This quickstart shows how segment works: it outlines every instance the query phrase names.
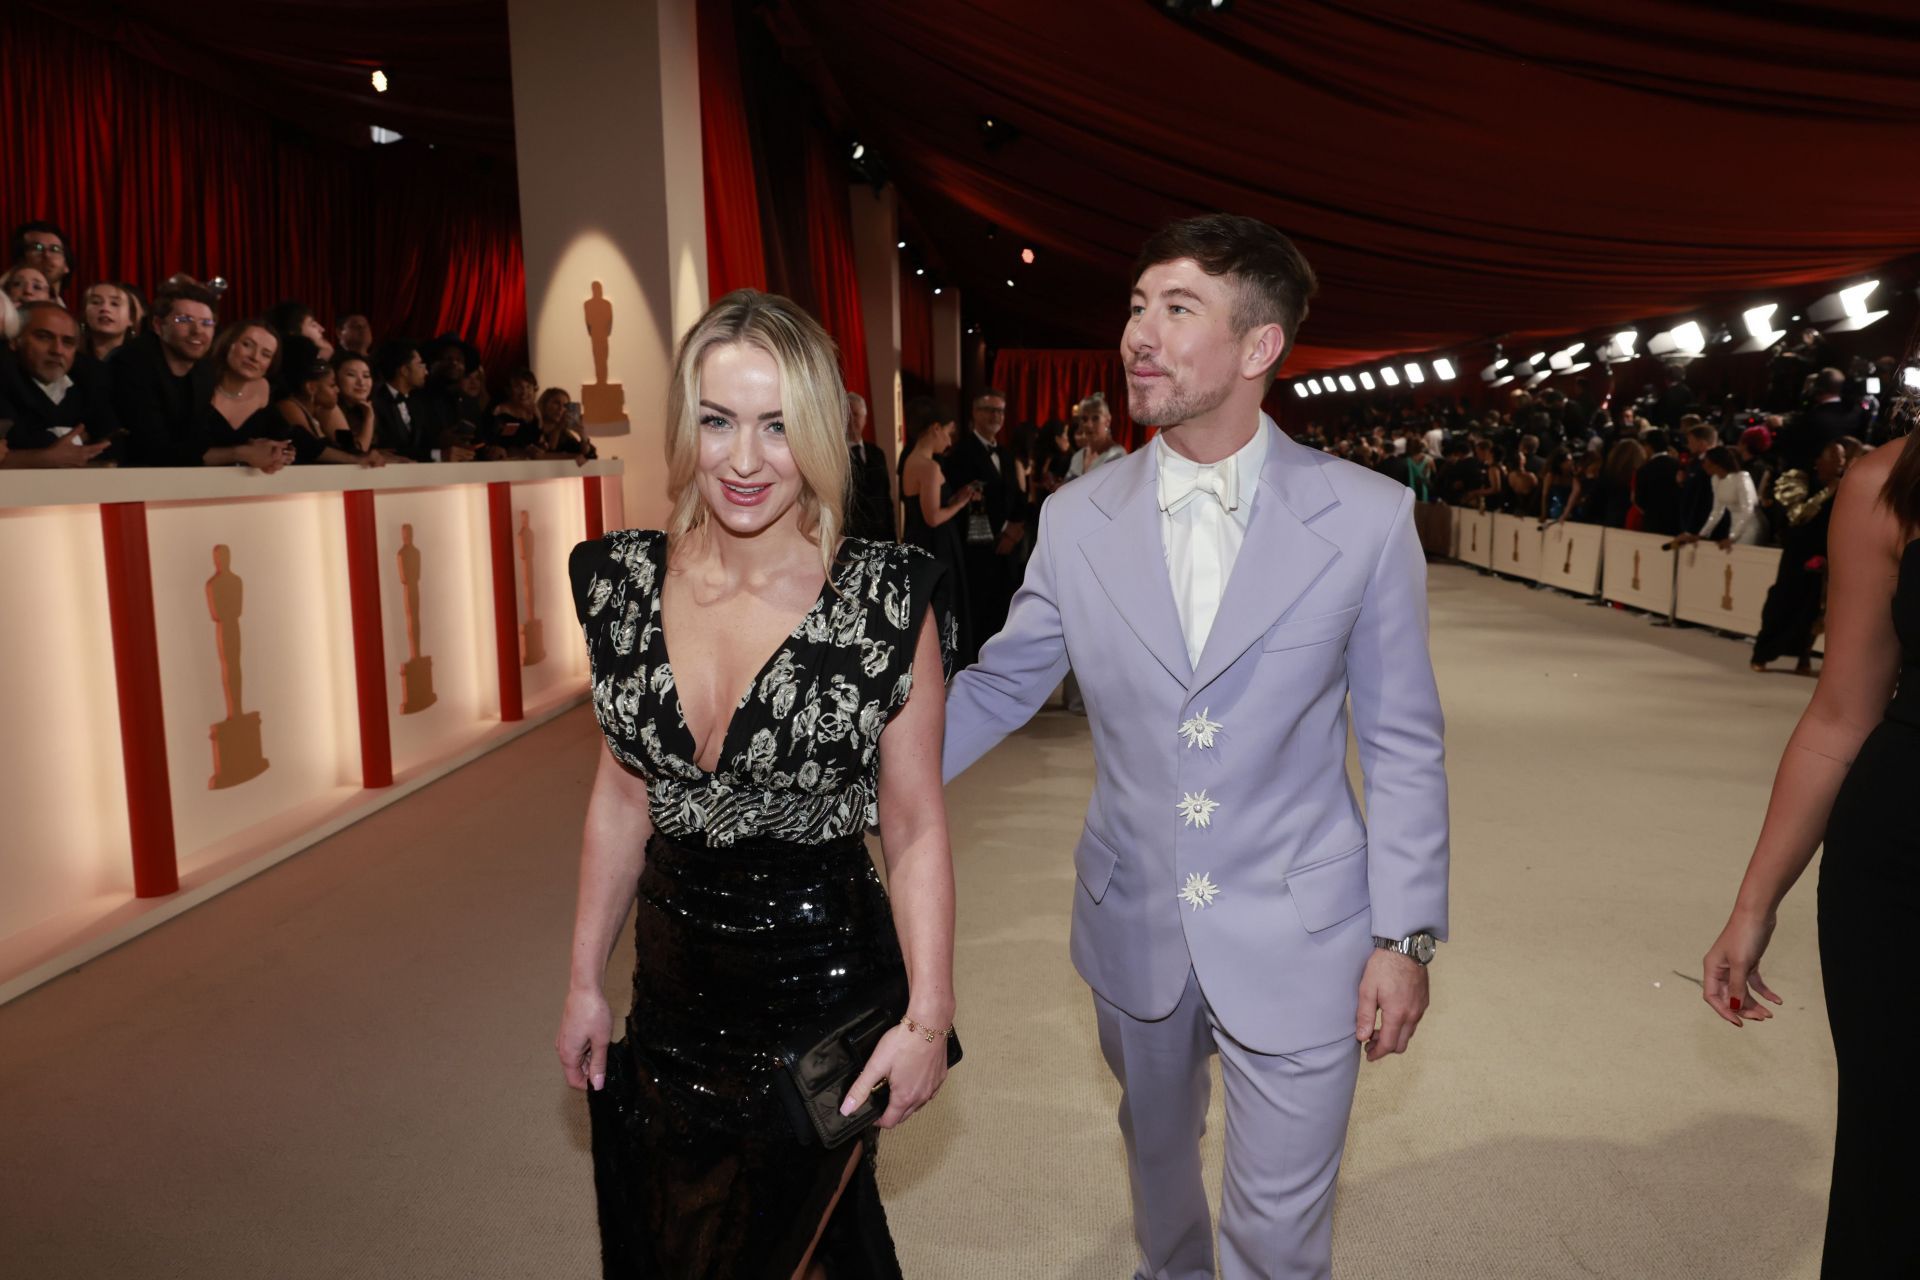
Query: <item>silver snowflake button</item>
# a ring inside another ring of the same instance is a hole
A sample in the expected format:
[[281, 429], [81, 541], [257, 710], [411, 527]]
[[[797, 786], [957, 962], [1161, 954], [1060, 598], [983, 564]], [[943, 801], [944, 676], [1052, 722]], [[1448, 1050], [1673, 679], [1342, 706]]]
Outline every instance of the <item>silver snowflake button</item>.
[[1204, 829], [1209, 826], [1214, 812], [1219, 806], [1219, 802], [1209, 798], [1207, 793], [1205, 789], [1197, 793], [1183, 793], [1183, 797], [1177, 807], [1186, 825]]
[[1211, 882], [1209, 873], [1189, 874], [1178, 896], [1196, 912], [1213, 904], [1215, 898], [1220, 892], [1220, 888]]
[[1191, 717], [1181, 724], [1178, 731], [1188, 748], [1211, 749], [1214, 745], [1214, 735], [1224, 727], [1220, 722], [1214, 722], [1209, 718], [1208, 709], [1204, 709], [1201, 713]]

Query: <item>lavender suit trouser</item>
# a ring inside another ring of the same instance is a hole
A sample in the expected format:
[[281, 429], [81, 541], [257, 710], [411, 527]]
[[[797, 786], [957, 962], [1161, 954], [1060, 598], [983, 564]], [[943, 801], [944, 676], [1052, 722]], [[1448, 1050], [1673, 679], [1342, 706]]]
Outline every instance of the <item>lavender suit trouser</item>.
[[1214, 1280], [1214, 1241], [1198, 1150], [1209, 1102], [1208, 1056], [1219, 1055], [1226, 1098], [1226, 1158], [1220, 1233], [1221, 1276], [1226, 1280], [1330, 1280], [1334, 1194], [1362, 1052], [1353, 1038], [1280, 1056], [1257, 1053], [1232, 1040], [1216, 1019], [1192, 973], [1173, 1013], [1156, 1021], [1139, 1021], [1094, 993], [1101, 1050], [1123, 1091], [1119, 1119], [1127, 1151], [1135, 1230], [1141, 1261], [1134, 1280]]

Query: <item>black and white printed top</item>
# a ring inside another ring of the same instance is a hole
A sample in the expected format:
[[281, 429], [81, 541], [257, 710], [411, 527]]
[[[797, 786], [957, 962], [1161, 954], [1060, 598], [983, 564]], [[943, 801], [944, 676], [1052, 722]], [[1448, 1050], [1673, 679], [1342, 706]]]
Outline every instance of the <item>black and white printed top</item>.
[[758, 672], [726, 728], [717, 766], [710, 774], [693, 763], [697, 748], [679, 701], [661, 622], [661, 587], [667, 570], [667, 537], [657, 530], [621, 530], [573, 549], [570, 570], [577, 611], [588, 645], [595, 712], [613, 756], [646, 777], [652, 823], [659, 832], [676, 840], [721, 847], [751, 840], [822, 844], [855, 834], [877, 823], [878, 745], [883, 728], [906, 703], [915, 675], [913, 660], [921, 619], [934, 608], [945, 676], [951, 675], [955, 632], [943, 565], [917, 547], [853, 538], [843, 540], [828, 581], [808, 613]]

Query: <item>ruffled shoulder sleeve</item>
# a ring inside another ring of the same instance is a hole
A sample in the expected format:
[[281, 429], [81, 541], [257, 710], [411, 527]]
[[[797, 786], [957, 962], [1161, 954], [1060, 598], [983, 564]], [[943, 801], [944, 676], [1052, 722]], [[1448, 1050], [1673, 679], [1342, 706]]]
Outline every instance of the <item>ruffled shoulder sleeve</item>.
[[889, 718], [905, 705], [915, 679], [929, 675], [914, 669], [920, 630], [930, 616], [940, 643], [941, 669], [936, 675], [943, 683], [952, 676], [957, 652], [957, 621], [953, 609], [953, 587], [947, 567], [925, 550], [902, 543], [872, 544], [883, 559], [875, 584], [880, 586], [889, 628], [894, 634], [887, 676], [891, 682], [887, 711]]
[[598, 539], [577, 544], [569, 557], [569, 572], [576, 610], [596, 677], [603, 675], [612, 657], [624, 657], [635, 650], [639, 629], [652, 614], [652, 601], [658, 587], [658, 550], [665, 534], [646, 530], [618, 530]]

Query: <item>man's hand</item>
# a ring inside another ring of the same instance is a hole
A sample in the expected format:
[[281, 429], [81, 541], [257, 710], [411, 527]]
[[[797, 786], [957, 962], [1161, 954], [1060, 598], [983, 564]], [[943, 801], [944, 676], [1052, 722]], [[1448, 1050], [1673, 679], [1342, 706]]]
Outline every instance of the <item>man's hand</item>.
[[1383, 949], [1376, 949], [1368, 961], [1359, 990], [1359, 1005], [1356, 1020], [1356, 1039], [1366, 1045], [1366, 1059], [1372, 1063], [1392, 1054], [1404, 1053], [1429, 1003], [1428, 970], [1410, 957]]
[[0, 447], [0, 462], [10, 468], [33, 469], [67, 469], [87, 466], [101, 453], [109, 447], [110, 441], [88, 444], [85, 439], [84, 426], [73, 430], [45, 448], [15, 450], [10, 455]]

